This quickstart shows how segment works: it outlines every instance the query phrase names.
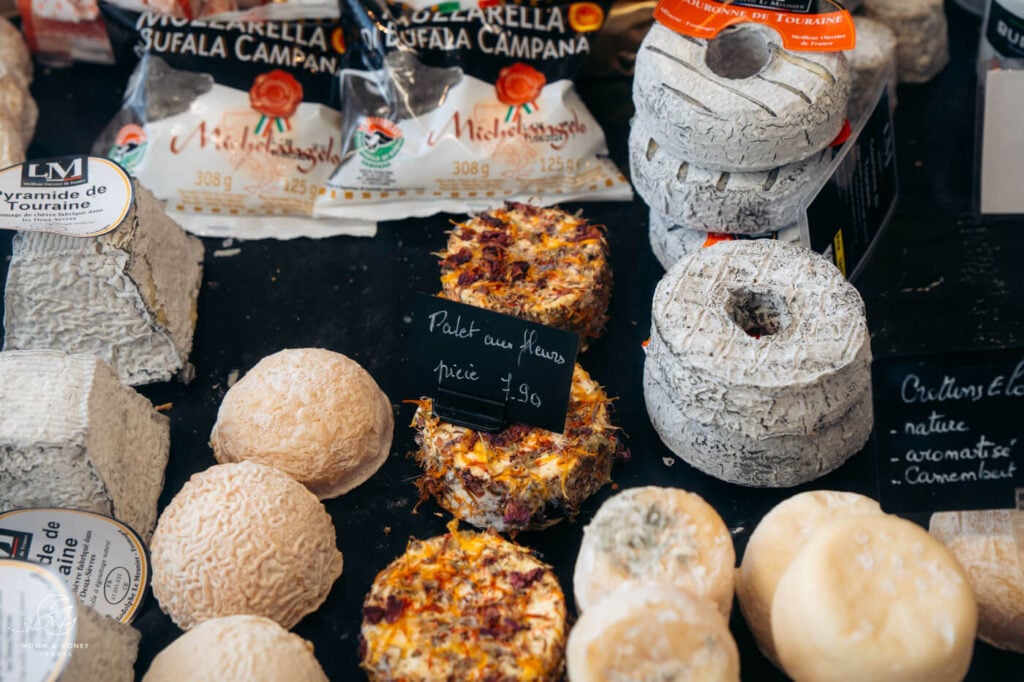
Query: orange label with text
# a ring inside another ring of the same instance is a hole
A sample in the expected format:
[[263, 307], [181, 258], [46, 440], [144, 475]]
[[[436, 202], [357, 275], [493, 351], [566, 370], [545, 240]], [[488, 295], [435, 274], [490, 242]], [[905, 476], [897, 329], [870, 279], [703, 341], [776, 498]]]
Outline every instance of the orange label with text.
[[798, 51], [838, 51], [854, 49], [855, 43], [855, 28], [851, 15], [839, 3], [828, 0], [754, 0], [718, 2], [711, 0], [659, 0], [654, 12], [654, 18], [660, 23], [681, 34], [704, 39], [714, 38], [724, 29], [739, 23], [753, 22], [769, 26], [778, 32], [786, 49]]

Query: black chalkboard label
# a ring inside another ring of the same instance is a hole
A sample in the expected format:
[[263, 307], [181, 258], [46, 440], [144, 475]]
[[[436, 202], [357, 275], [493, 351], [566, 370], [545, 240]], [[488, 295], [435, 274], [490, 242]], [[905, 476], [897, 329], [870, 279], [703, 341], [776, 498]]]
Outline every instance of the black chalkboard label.
[[578, 335], [505, 315], [432, 296], [418, 294], [415, 301], [412, 332], [406, 359], [406, 378], [410, 392], [434, 399], [434, 413], [444, 420], [481, 430], [496, 431], [512, 423], [522, 423], [561, 433], [564, 428], [578, 344]]
[[888, 513], [906, 513], [1016, 507], [1016, 491], [1024, 485], [1024, 349], [1000, 350], [876, 359], [873, 365], [875, 426], [881, 504]]

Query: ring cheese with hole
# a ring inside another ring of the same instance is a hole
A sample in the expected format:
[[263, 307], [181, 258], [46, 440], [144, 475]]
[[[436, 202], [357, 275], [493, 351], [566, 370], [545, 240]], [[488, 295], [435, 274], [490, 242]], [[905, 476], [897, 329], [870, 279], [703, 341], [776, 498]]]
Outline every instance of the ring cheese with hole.
[[64, 353], [57, 351], [9, 351], [0, 353], [0, 510], [41, 507], [73, 508], [113, 516], [148, 540], [157, 519], [157, 503], [163, 486], [170, 445], [168, 418], [157, 413], [147, 399], [121, 383], [111, 367], [93, 355]]
[[947, 20], [943, 0], [865, 0], [864, 4], [867, 16], [888, 26], [897, 36], [897, 61], [899, 81], [903, 83], [924, 83], [929, 81], [944, 69], [950, 60]]
[[738, 240], [701, 250], [677, 263], [660, 281], [653, 300], [651, 337], [645, 361], [644, 387], [649, 417], [664, 442], [683, 460], [718, 478], [743, 485], [785, 487], [807, 482], [836, 468], [862, 447], [871, 431], [870, 341], [861, 296], [831, 263], [799, 245], [772, 240]]
[[412, 540], [403, 554], [377, 575], [364, 603], [360, 643], [362, 666], [372, 682], [396, 682], [410, 680], [508, 681], [553, 682], [562, 679], [567, 616], [564, 596], [552, 569], [535, 558], [530, 551], [495, 534], [458, 531], [452, 523], [448, 534], [422, 541]]
[[806, 160], [768, 171], [740, 173], [709, 170], [681, 158], [657, 142], [647, 121], [638, 117], [633, 120], [628, 144], [632, 182], [637, 192], [651, 208], [666, 216], [675, 224], [707, 232], [754, 235], [781, 229], [797, 224], [802, 203], [813, 189], [823, 180], [832, 158], [830, 150], [821, 151]]
[[41, 232], [19, 232], [14, 238], [5, 294], [5, 350], [54, 348], [94, 354], [114, 366], [124, 384], [135, 385], [169, 380], [177, 374], [188, 379], [191, 369], [188, 358], [192, 346], [203, 261], [203, 243], [188, 235], [165, 214], [160, 203], [142, 186], [135, 182], [135, 204], [118, 229], [96, 238], [76, 238]]
[[424, 497], [432, 496], [457, 518], [478, 527], [507, 531], [544, 528], [567, 516], [573, 517], [584, 500], [610, 481], [610, 472], [618, 451], [616, 431], [610, 420], [610, 400], [604, 390], [577, 364], [574, 370], [564, 434], [516, 423], [497, 433], [485, 433], [439, 420], [432, 412], [432, 402], [428, 399], [420, 400], [413, 421], [419, 450], [413, 455], [425, 472], [417, 484]]
[[654, 138], [677, 155], [709, 169], [728, 171], [765, 171], [809, 158], [827, 147], [837, 137], [845, 120], [850, 87], [848, 66], [843, 53], [797, 53], [782, 49], [780, 36], [768, 27], [749, 23], [725, 30], [711, 41], [688, 37], [655, 23], [638, 49], [633, 94], [637, 114], [651, 125]]
[[556, 209], [509, 202], [503, 207], [479, 214], [455, 226], [450, 235], [446, 250], [440, 253], [442, 295], [448, 299], [580, 334], [581, 349], [602, 333], [606, 322], [612, 283], [612, 276], [604, 228], [575, 215]]
[[735, 554], [730, 532], [717, 512], [698, 495], [680, 489], [649, 486], [625, 490], [608, 499], [584, 530], [584, 536], [575, 566], [573, 584], [577, 607], [580, 612], [586, 612], [619, 586], [629, 581], [658, 582], [667, 584], [709, 601], [728, 619], [733, 599]]
[[712, 603], [679, 589], [674, 584], [642, 581], [624, 583], [583, 614], [570, 633], [567, 646], [567, 664], [569, 679], [573, 682], [666, 682], [739, 682], [739, 654], [725, 618]]

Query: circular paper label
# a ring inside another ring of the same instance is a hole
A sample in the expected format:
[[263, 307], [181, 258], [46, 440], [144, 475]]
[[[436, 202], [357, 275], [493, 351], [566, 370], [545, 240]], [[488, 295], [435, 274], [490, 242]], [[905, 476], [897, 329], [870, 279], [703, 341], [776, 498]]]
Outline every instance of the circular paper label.
[[77, 626], [76, 604], [69, 589], [53, 571], [47, 567], [11, 559], [0, 559], [0, 678], [6, 682], [48, 682], [57, 680], [66, 666], [73, 649]]
[[103, 615], [125, 623], [132, 621], [141, 605], [150, 574], [145, 545], [136, 533], [127, 526], [112, 518], [86, 511], [47, 508], [10, 511], [0, 514], [0, 555], [46, 565], [56, 571], [80, 601]]

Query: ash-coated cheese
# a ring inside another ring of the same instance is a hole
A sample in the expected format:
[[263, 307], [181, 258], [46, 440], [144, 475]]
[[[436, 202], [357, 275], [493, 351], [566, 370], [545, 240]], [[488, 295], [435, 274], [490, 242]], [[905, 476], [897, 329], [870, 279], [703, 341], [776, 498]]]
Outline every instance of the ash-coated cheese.
[[945, 68], [949, 61], [948, 25], [942, 0], [865, 0], [866, 15], [888, 26], [897, 36], [897, 65], [899, 81], [903, 83], [924, 83], [929, 81]]
[[314, 655], [312, 643], [286, 630], [270, 618], [248, 615], [234, 615], [204, 621], [175, 640], [157, 655], [142, 680], [148, 682], [327, 682], [328, 678]]
[[203, 246], [197, 238], [188, 235], [164, 213], [160, 203], [142, 185], [135, 184], [135, 206], [118, 229], [97, 238], [75, 238], [40, 232], [22, 232], [15, 235], [5, 295], [5, 350], [53, 348], [97, 355], [114, 367], [125, 384], [135, 385], [168, 380], [187, 368], [197, 313], [197, 299], [201, 281]]
[[777, 666], [778, 661], [771, 633], [771, 607], [776, 587], [783, 574], [811, 538], [824, 527], [835, 520], [868, 514], [881, 514], [882, 510], [877, 502], [870, 498], [855, 493], [822, 490], [800, 493], [789, 498], [774, 507], [759, 523], [751, 535], [745, 550], [742, 563], [736, 573], [736, 592], [740, 608], [760, 650]]
[[265, 616], [290, 629], [324, 602], [335, 580], [342, 574], [343, 556], [337, 549], [334, 523], [315, 495], [277, 468], [245, 461], [216, 465], [192, 476], [161, 514], [151, 544], [152, 590], [163, 611], [185, 631], [205, 620], [230, 615], [247, 614]]
[[712, 602], [693, 595], [671, 584], [654, 581], [631, 581], [614, 588], [592, 608], [584, 613], [570, 632], [566, 655], [569, 680], [579, 682], [739, 682], [739, 654], [726, 619]]
[[622, 584], [631, 581], [665, 583], [709, 601], [727, 618], [731, 611], [733, 597], [735, 554], [729, 530], [714, 508], [697, 495], [680, 489], [650, 486], [628, 489], [607, 500], [584, 530], [584, 536], [574, 569], [573, 584], [578, 611], [585, 612]]
[[791, 52], [782, 48], [780, 35], [768, 27], [748, 23], [724, 31], [711, 41], [687, 37], [655, 22], [637, 52], [633, 97], [638, 115], [649, 123], [658, 142], [674, 151], [675, 155], [709, 169], [728, 171], [768, 170], [809, 158], [829, 145], [840, 131], [845, 120], [850, 87], [847, 60], [842, 53]]
[[114, 516], [148, 540], [153, 530], [169, 452], [169, 427], [167, 418], [157, 413], [147, 399], [122, 384], [109, 366], [94, 356], [47, 351], [9, 351], [0, 353], [0, 510], [39, 507], [65, 507]]
[[1006, 510], [986, 510], [982, 511], [947, 512], [933, 514], [930, 521], [929, 532], [946, 545], [963, 568], [978, 603], [979, 613], [978, 638], [999, 648], [1024, 654], [1024, 511]]
[[679, 457], [712, 476], [743, 485], [785, 487], [813, 480], [836, 468], [864, 445], [872, 427], [870, 360], [870, 341], [861, 296], [831, 263], [801, 246], [772, 240], [741, 240], [721, 243], [680, 260], [661, 280], [654, 295], [651, 336], [644, 368], [644, 387], [649, 416], [661, 438]]
[[888, 93], [892, 109], [896, 106], [897, 62], [897, 39], [895, 33], [886, 25], [869, 17], [857, 16], [854, 20], [856, 31], [856, 47], [846, 54], [850, 68], [852, 88], [848, 109], [850, 120], [855, 123], [868, 111], [883, 81], [887, 81]]
[[966, 674], [972, 657], [977, 620], [977, 608], [964, 572], [947, 549], [918, 525], [889, 514], [855, 516], [826, 525], [808, 541], [779, 581], [771, 606], [771, 630], [780, 662], [787, 675], [802, 682], [960, 682]]
[[0, 16], [0, 69], [6, 69], [12, 72], [26, 85], [32, 81], [33, 71], [33, 65], [28, 45], [18, 28], [4, 17]]
[[801, 205], [825, 178], [832, 156], [828, 150], [819, 152], [804, 160], [768, 171], [735, 173], [705, 169], [699, 161], [691, 161], [678, 156], [671, 149], [660, 144], [647, 121], [639, 117], [633, 119], [628, 145], [632, 181], [637, 192], [652, 209], [664, 215], [675, 224], [706, 232], [752, 235], [778, 230], [797, 224]]
[[61, 682], [133, 682], [135, 678], [134, 665], [137, 659], [141, 633], [133, 627], [102, 615], [78, 601], [76, 617], [77, 630], [69, 662], [60, 678]]
[[[736, 236], [692, 229], [676, 223], [656, 209], [650, 209], [649, 239], [652, 251], [664, 269], [669, 270], [681, 259], [703, 248], [708, 248], [720, 242], [735, 240]], [[775, 239], [788, 242], [800, 241], [800, 231], [798, 227], [792, 226], [781, 230], [757, 235], [743, 235], [738, 238], [747, 239]]]

